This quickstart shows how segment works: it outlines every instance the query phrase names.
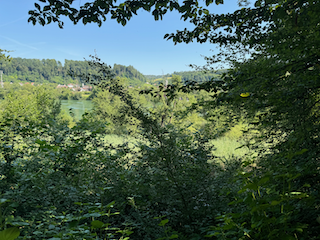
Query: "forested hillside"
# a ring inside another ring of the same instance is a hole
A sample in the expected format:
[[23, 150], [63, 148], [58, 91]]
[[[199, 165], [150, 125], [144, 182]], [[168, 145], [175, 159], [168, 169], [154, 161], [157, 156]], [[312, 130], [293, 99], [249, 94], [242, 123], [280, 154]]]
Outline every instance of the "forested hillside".
[[[89, 66], [86, 61], [65, 60], [64, 64], [53, 59], [34, 59], [14, 58], [10, 61], [5, 61], [5, 59], [0, 60], [0, 68], [3, 72], [3, 80], [6, 82], [25, 82], [48, 83], [52, 83], [61, 84], [81, 82], [81, 78], [79, 77], [75, 78], [70, 76], [70, 71], [78, 75], [83, 74], [91, 74], [96, 73], [96, 70]], [[182, 77], [182, 82], [195, 81], [200, 83], [217, 78], [221, 72], [213, 73], [204, 73], [200, 71], [175, 72], [171, 75], [166, 75], [166, 77], [153, 75], [145, 76], [132, 66], [126, 66], [118, 64], [114, 64], [113, 69], [113, 73], [117, 76], [124, 78], [128, 85], [135, 86], [139, 86], [147, 82], [159, 84], [168, 78], [169, 80], [174, 75], [178, 75]]]
[[202, 83], [208, 81], [217, 79], [221, 75], [222, 71], [216, 72], [205, 73], [201, 71], [186, 71], [182, 72], [174, 72], [173, 75], [177, 75], [181, 76], [182, 80], [184, 83], [188, 81], [195, 81], [199, 83]]
[[[81, 82], [81, 77], [76, 78], [69, 75], [70, 70], [71, 71], [78, 75], [83, 74], [91, 74], [96, 72], [96, 70], [89, 66], [87, 62], [83, 61], [65, 60], [64, 65], [59, 61], [52, 59], [34, 59], [14, 58], [10, 61], [6, 61], [5, 59], [0, 60], [0, 68], [3, 72], [3, 80], [7, 82], [21, 82], [52, 83], [63, 84], [70, 83]], [[140, 85], [146, 82], [146, 78], [137, 70], [132, 66], [126, 66], [115, 64], [113, 70], [117, 77], [127, 78], [128, 84], [135, 85]]]
[[126, 67], [126, 66], [121, 65], [117, 64], [114, 64], [113, 68], [113, 72], [118, 76], [122, 78], [126, 78], [128, 82], [128, 84], [133, 86], [140, 85], [143, 83], [147, 82], [147, 78], [141, 73], [132, 66], [131, 65]]

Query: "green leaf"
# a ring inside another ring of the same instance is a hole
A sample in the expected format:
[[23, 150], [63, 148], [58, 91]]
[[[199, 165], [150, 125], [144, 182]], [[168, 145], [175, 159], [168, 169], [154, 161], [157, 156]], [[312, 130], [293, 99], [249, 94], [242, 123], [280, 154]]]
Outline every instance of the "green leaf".
[[240, 194], [244, 192], [249, 189], [254, 190], [258, 190], [258, 185], [255, 183], [252, 183], [245, 185], [242, 189], [238, 191], [238, 194]]
[[14, 226], [27, 226], [30, 224], [26, 222], [12, 222], [10, 223]]
[[158, 225], [160, 226], [163, 226], [169, 222], [169, 220], [167, 219], [162, 220]]
[[209, 11], [206, 9], [204, 9], [203, 12], [205, 15], [209, 15]]
[[239, 95], [243, 98], [246, 98], [250, 96], [250, 93], [248, 92], [244, 93], [242, 93]]
[[101, 215], [101, 213], [95, 212], [93, 213], [88, 213], [83, 215], [83, 217], [100, 217]]
[[104, 223], [98, 220], [93, 221], [91, 222], [91, 226], [94, 228], [102, 228], [104, 225]]
[[10, 228], [4, 230], [0, 232], [0, 239], [3, 240], [13, 240], [17, 238], [20, 234], [20, 232], [18, 228], [14, 227]]
[[281, 201], [275, 201], [275, 200], [271, 202], [271, 205], [277, 205], [281, 203]]
[[50, 229], [51, 230], [55, 228], [55, 225], [50, 224], [48, 227], [48, 229]]
[[115, 201], [113, 201], [106, 206], [108, 208], [112, 208], [115, 203]]
[[40, 10], [40, 5], [36, 3], [34, 4], [37, 9]]
[[173, 239], [178, 238], [178, 235], [176, 234], [172, 234], [169, 238], [169, 239]]
[[206, 6], [210, 5], [213, 1], [214, 0], [206, 0]]
[[43, 27], [45, 24], [45, 20], [43, 18], [39, 18], [40, 23]]
[[90, 204], [88, 203], [75, 202], [74, 204], [82, 206], [86, 206]]
[[290, 192], [291, 195], [301, 195], [303, 193], [301, 192]]
[[74, 220], [70, 222], [68, 226], [70, 228], [72, 228], [78, 226], [79, 222], [78, 220]]
[[259, 180], [258, 185], [260, 186], [269, 181], [269, 177], [263, 177], [263, 178]]
[[0, 199], [0, 205], [6, 202], [9, 202], [11, 200], [5, 199]]
[[308, 151], [308, 149], [303, 149], [297, 152], [296, 151], [296, 155], [300, 155]]

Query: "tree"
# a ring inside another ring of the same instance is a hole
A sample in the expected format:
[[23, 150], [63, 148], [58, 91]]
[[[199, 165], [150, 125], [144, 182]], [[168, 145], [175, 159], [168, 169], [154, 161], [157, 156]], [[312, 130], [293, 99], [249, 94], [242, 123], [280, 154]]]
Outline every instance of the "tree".
[[[213, 235], [218, 237], [218, 231], [222, 232], [220, 239], [250, 239], [316, 239], [319, 235], [319, 225], [317, 221], [320, 189], [319, 168], [320, 131], [319, 100], [320, 83], [319, 79], [320, 69], [320, 37], [319, 33], [320, 27], [320, 5], [319, 1], [295, 0], [257, 0], [253, 7], [244, 7], [230, 14], [212, 14], [197, 1], [186, 0], [181, 4], [174, 1], [126, 1], [116, 6], [113, 2], [97, 1], [85, 3], [79, 10], [71, 7], [72, 1], [43, 1], [46, 6], [35, 5], [38, 10], [30, 11], [30, 21], [44, 25], [53, 21], [63, 26], [59, 16], [68, 16], [75, 24], [82, 20], [84, 24], [91, 22], [102, 24], [108, 14], [123, 25], [141, 8], [153, 13], [155, 20], [161, 19], [168, 10], [178, 10], [183, 20], [189, 20], [195, 27], [191, 30], [184, 30], [164, 35], [175, 43], [197, 41], [219, 44], [223, 51], [215, 56], [207, 57], [208, 64], [204, 69], [212, 69], [212, 64], [223, 61], [229, 64], [232, 69], [223, 74], [221, 81], [181, 86], [181, 90], [204, 89], [214, 92], [211, 106], [228, 106], [227, 111], [233, 110], [233, 114], [244, 114], [258, 132], [258, 144], [249, 146], [254, 147], [261, 146], [261, 152], [251, 159], [258, 159], [253, 165], [251, 161], [245, 161], [240, 171], [237, 183], [242, 182], [239, 193], [229, 210], [230, 215], [224, 215], [222, 225], [215, 226]], [[206, 6], [210, 5], [213, 1], [206, 1]], [[234, 230], [225, 234], [225, 229]]]
[[9, 54], [8, 56], [7, 53], [11, 52], [7, 50], [0, 49], [0, 61], [2, 59], [9, 60], [10, 62], [11, 58]]
[[182, 85], [182, 81], [181, 76], [177, 75], [172, 75], [171, 81], [172, 83], [172, 85], [174, 85], [178, 87], [181, 87]]
[[[159, 2], [155, 1], [128, 0], [117, 5], [112, 1], [94, 1], [85, 3], [78, 9], [72, 7], [73, 0], [41, 0], [44, 4], [43, 8], [35, 2], [36, 9], [29, 12], [30, 16], [29, 20], [34, 24], [38, 22], [43, 25], [56, 21], [62, 28], [63, 22], [59, 16], [67, 16], [72, 22], [77, 23], [81, 20], [85, 24], [93, 21], [100, 26], [108, 14], [124, 26], [139, 9], [151, 11], [156, 21], [162, 18], [169, 11], [178, 10], [183, 20], [189, 20], [194, 26], [193, 30], [185, 30], [170, 34], [166, 34], [165, 38], [172, 39], [174, 43], [197, 41], [202, 42], [209, 42], [219, 44], [224, 51], [212, 57], [207, 57], [208, 65], [206, 69], [211, 67], [214, 62], [226, 61], [233, 69], [224, 75], [223, 80], [215, 83], [205, 83], [197, 86], [217, 93], [215, 101], [220, 103], [224, 100], [238, 109], [244, 109], [254, 119], [259, 112], [259, 125], [268, 133], [268, 137], [275, 139], [277, 147], [279, 142], [294, 141], [294, 147], [290, 147], [292, 151], [306, 147], [307, 141], [310, 149], [314, 149], [318, 144], [319, 115], [318, 115], [320, 83], [318, 79], [320, 62], [319, 50], [320, 46], [319, 25], [319, 19], [320, 3], [316, 1], [276, 0], [269, 1], [263, 0], [255, 1], [254, 7], [244, 7], [230, 14], [212, 14], [197, 1], [186, 0], [182, 3], [168, 0]], [[246, 92], [250, 93], [249, 97], [241, 99], [240, 94]], [[206, 7], [214, 2], [207, 0]], [[216, 5], [224, 2], [216, 0]]]

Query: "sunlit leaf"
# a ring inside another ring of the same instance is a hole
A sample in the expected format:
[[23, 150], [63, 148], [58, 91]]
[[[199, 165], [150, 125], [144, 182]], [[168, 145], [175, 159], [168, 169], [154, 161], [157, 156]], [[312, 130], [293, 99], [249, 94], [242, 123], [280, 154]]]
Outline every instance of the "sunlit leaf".
[[246, 92], [247, 93], [241, 93], [240, 96], [244, 98], [246, 98], [250, 96], [250, 93]]

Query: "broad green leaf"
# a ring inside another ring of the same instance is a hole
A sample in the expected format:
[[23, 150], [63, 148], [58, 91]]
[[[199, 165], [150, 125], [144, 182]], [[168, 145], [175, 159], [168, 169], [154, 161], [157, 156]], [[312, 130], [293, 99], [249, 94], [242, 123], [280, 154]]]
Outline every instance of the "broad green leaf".
[[104, 223], [98, 220], [93, 221], [91, 222], [91, 226], [94, 228], [102, 228], [104, 225]]
[[68, 226], [70, 228], [72, 228], [78, 226], [79, 222], [78, 220], [74, 220], [70, 222]]
[[0, 239], [3, 240], [15, 240], [20, 234], [20, 232], [18, 228], [14, 227], [10, 228], [4, 230], [0, 232]]
[[50, 224], [48, 227], [48, 229], [50, 229], [51, 230], [55, 228], [55, 225]]

